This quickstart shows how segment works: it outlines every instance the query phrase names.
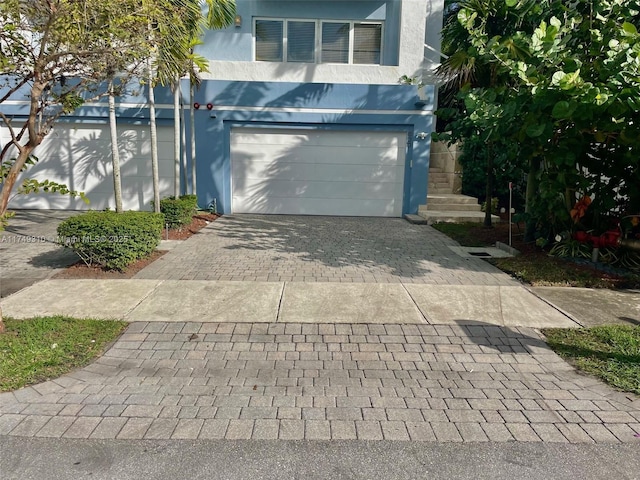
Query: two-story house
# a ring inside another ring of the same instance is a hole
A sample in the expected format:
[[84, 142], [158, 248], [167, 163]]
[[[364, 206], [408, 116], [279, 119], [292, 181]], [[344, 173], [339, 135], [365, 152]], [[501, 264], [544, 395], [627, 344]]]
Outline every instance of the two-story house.
[[[429, 160], [430, 134], [434, 126], [435, 89], [430, 73], [437, 63], [444, 0], [238, 0], [235, 24], [223, 30], [207, 32], [199, 51], [211, 64], [191, 106], [195, 111], [197, 193], [201, 207], [215, 200], [220, 212], [374, 216], [399, 216], [417, 211], [419, 205], [425, 203]], [[58, 180], [86, 193], [94, 210], [113, 205], [108, 129], [104, 104], [86, 106], [57, 126], [36, 154], [47, 157], [28, 174]], [[142, 88], [138, 95], [122, 99], [118, 109], [123, 164], [122, 175], [126, 209], [148, 209], [152, 194], [149, 173], [148, 113]], [[171, 93], [158, 88], [159, 105], [160, 171], [163, 196], [173, 194], [174, 179]], [[12, 208], [87, 208], [81, 201], [53, 196], [15, 198]], [[399, 83], [402, 75], [423, 80], [425, 87]], [[182, 90], [187, 103], [189, 87], [185, 79]], [[182, 176], [190, 177], [192, 167], [187, 164]]]

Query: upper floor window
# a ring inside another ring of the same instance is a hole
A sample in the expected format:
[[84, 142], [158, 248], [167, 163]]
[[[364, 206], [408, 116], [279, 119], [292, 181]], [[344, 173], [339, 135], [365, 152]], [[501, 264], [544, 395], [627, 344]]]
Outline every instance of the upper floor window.
[[383, 24], [379, 22], [366, 22], [323, 20], [296, 20], [264, 18], [259, 18], [254, 21], [255, 43], [255, 61], [284, 62], [363, 64], [382, 64], [382, 32]]

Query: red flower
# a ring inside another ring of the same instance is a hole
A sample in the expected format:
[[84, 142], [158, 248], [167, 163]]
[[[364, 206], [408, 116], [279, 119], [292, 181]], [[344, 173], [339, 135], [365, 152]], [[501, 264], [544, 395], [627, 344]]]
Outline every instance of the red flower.
[[591, 198], [588, 196], [584, 196], [576, 203], [570, 213], [572, 219], [576, 224], [586, 213], [587, 209], [592, 202]]

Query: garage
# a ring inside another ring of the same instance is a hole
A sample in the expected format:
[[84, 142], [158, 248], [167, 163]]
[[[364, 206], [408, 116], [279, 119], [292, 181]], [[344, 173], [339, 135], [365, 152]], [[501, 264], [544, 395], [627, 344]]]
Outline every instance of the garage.
[[[10, 208], [101, 210], [107, 208], [115, 209], [112, 168], [110, 131], [108, 125], [80, 123], [72, 124], [59, 122], [34, 152], [40, 161], [25, 172], [21, 178], [46, 179], [65, 184], [71, 189], [84, 192], [91, 202], [88, 206], [80, 199], [54, 194], [16, 195], [10, 203]], [[124, 210], [150, 210], [150, 203], [153, 198], [153, 190], [151, 173], [150, 134], [148, 125], [134, 125], [122, 123], [118, 125], [123, 202]], [[174, 171], [173, 162], [173, 129], [169, 126], [158, 126], [158, 141], [160, 192], [161, 198], [173, 194]], [[2, 144], [11, 139], [6, 128], [0, 130]]]
[[264, 128], [235, 127], [231, 129], [231, 209], [233, 213], [402, 217], [407, 136], [406, 132]]

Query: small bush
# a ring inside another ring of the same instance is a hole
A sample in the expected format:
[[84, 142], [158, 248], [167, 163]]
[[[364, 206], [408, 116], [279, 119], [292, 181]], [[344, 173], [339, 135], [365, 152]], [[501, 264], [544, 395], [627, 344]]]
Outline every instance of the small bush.
[[160, 211], [165, 215], [165, 221], [169, 226], [171, 228], [179, 228], [190, 224], [193, 216], [197, 211], [197, 199], [196, 195], [184, 195], [178, 198], [173, 197], [173, 196], [160, 200]]
[[69, 218], [58, 226], [59, 243], [73, 250], [88, 265], [98, 265], [111, 269], [122, 270], [135, 261], [151, 254], [159, 244], [164, 221], [163, 215], [150, 212], [131, 212], [117, 213], [109, 211], [102, 212], [90, 212]]
[[[493, 214], [497, 214], [499, 203], [499, 199], [494, 197], [492, 197], [491, 202], [491, 213]], [[481, 205], [481, 210], [482, 212], [486, 212], [486, 201], [483, 201]]]

